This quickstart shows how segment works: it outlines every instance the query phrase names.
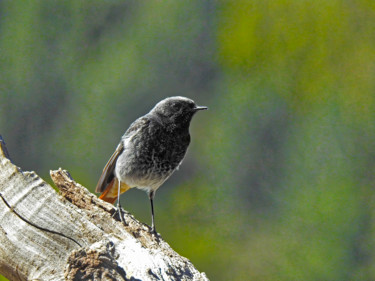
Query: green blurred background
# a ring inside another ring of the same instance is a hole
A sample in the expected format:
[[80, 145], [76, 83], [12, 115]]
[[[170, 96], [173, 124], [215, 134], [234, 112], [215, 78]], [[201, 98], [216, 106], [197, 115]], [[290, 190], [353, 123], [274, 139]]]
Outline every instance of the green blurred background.
[[[375, 109], [375, 1], [369, 0], [156, 1], [0, 1], [0, 129], [14, 162], [25, 170], [33, 170], [49, 181], [49, 170], [61, 167], [70, 171], [75, 179], [93, 191], [102, 169], [117, 145], [121, 136], [133, 120], [146, 113], [161, 99], [175, 95], [187, 96], [211, 109], [194, 117], [191, 128], [192, 142], [183, 165], [157, 193], [155, 204], [158, 229], [166, 241], [180, 254], [187, 257], [212, 280], [375, 280]], [[150, 223], [149, 203], [146, 193], [132, 189], [122, 199], [122, 204], [141, 221]]]

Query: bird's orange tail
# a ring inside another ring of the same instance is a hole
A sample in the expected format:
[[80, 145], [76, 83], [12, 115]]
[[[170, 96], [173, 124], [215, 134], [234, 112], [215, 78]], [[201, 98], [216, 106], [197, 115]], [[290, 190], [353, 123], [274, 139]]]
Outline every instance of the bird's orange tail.
[[[116, 177], [113, 178], [113, 179], [107, 186], [103, 192], [99, 197], [99, 199], [101, 199], [112, 204], [114, 204], [118, 196], [118, 181]], [[127, 191], [130, 187], [124, 183], [121, 183], [120, 192], [121, 194]]]
[[112, 186], [108, 185], [106, 189], [104, 191], [99, 197], [99, 199], [101, 199], [112, 204], [114, 204], [117, 198], [117, 196], [115, 197], [109, 197], [108, 194], [111, 188], [113, 188], [113, 183]]

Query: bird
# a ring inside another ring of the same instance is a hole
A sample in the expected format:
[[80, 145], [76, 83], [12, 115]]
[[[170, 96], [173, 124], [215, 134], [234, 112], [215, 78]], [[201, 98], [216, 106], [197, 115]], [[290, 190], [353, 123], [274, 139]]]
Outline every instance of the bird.
[[184, 158], [191, 139], [189, 131], [190, 122], [197, 111], [209, 109], [205, 106], [199, 106], [191, 99], [180, 96], [166, 98], [157, 103], [147, 114], [135, 120], [126, 131], [122, 137], [119, 144], [114, 152], [105, 166], [97, 184], [95, 191], [101, 194], [99, 198], [114, 205], [117, 199], [117, 208], [116, 212], [119, 212], [120, 220], [125, 223], [121, 213], [120, 195], [132, 188], [137, 188], [147, 192], [151, 206], [151, 216], [152, 222], [151, 233], [157, 234], [156, 230], [153, 201], [156, 192], [161, 185], [178, 169]]

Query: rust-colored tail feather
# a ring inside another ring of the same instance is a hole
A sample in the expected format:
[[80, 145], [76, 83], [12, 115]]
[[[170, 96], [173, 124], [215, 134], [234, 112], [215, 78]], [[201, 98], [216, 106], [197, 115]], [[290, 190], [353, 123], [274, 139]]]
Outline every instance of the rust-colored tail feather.
[[117, 196], [113, 197], [108, 195], [111, 195], [108, 193], [114, 193], [109, 191], [112, 191], [112, 188], [115, 188], [114, 183], [116, 182], [114, 178], [107, 186], [103, 192], [99, 197], [99, 199], [101, 199], [112, 204], [114, 204], [117, 198]]
[[[99, 197], [99, 199], [101, 199], [112, 204], [115, 202], [118, 196], [118, 181], [116, 177], [115, 176], [109, 184], [108, 184], [103, 192]], [[121, 194], [125, 192], [131, 188], [126, 184], [122, 182], [121, 183], [120, 192]]]

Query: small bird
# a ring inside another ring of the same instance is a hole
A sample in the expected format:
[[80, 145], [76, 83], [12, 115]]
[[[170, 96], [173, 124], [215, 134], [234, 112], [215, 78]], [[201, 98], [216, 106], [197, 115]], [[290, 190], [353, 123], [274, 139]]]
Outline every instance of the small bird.
[[99, 198], [107, 202], [113, 203], [117, 200], [117, 210], [119, 213], [121, 221], [124, 222], [121, 214], [120, 195], [130, 189], [135, 187], [143, 190], [147, 192], [151, 203], [152, 227], [152, 233], [156, 234], [153, 201], [156, 191], [172, 174], [180, 165], [185, 155], [190, 142], [189, 126], [193, 116], [198, 111], [208, 109], [206, 106], [197, 106], [194, 101], [188, 98], [178, 96], [167, 98], [157, 103], [153, 109], [147, 114], [139, 118], [133, 122], [122, 137], [120, 143], [111, 157], [105, 166], [96, 187], [96, 192], [101, 194]]

